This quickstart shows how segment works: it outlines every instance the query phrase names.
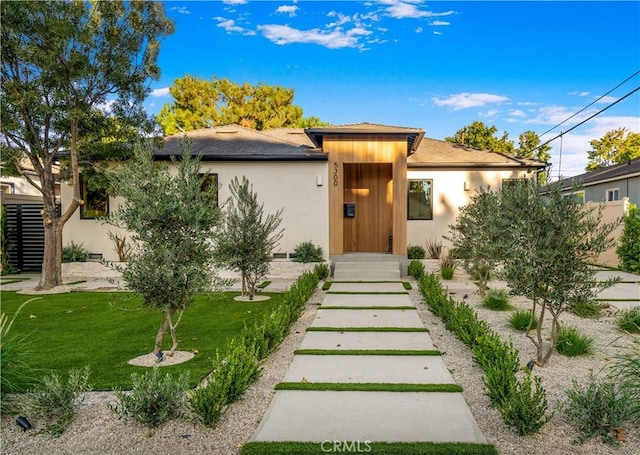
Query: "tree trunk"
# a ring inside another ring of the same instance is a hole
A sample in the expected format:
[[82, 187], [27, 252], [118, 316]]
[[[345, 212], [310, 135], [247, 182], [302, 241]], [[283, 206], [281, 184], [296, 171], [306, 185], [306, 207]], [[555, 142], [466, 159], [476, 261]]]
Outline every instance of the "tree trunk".
[[153, 352], [154, 355], [158, 355], [161, 349], [162, 342], [167, 331], [169, 328], [171, 331], [172, 337], [174, 344], [170, 353], [172, 355], [174, 350], [177, 345], [177, 341], [175, 337], [175, 328], [172, 323], [172, 320], [176, 310], [175, 308], [170, 308], [165, 311], [166, 315], [165, 319], [160, 327], [156, 336], [155, 345]]
[[36, 289], [41, 290], [51, 289], [55, 286], [61, 285], [62, 281], [60, 275], [61, 267], [57, 261], [58, 253], [58, 246], [56, 236], [56, 227], [53, 222], [47, 225], [47, 221], [51, 219], [46, 216], [43, 209], [44, 237], [44, 253], [42, 267], [42, 271], [39, 283]]

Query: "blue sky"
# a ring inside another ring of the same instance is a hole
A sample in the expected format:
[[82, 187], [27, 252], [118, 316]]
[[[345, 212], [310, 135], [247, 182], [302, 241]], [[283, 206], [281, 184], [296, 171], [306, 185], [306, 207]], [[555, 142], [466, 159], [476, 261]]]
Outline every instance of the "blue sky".
[[[313, 115], [333, 124], [366, 122], [424, 128], [428, 137], [442, 139], [475, 120], [494, 125], [517, 142], [518, 134], [530, 129], [541, 135], [640, 70], [640, 2], [546, 2], [475, 1], [429, 2], [418, 0], [346, 1], [260, 1], [232, 0], [224, 1], [165, 1], [165, 11], [175, 22], [176, 32], [162, 43], [159, 60], [163, 77], [152, 84], [152, 93], [145, 104], [149, 113], [157, 113], [164, 104], [172, 101], [167, 89], [175, 79], [188, 74], [202, 78], [228, 78], [236, 82], [275, 84], [295, 89], [295, 103], [303, 108], [305, 116]], [[619, 126], [640, 133], [640, 90], [563, 137], [561, 175], [568, 176], [584, 173], [590, 141]], [[551, 139], [640, 86], [640, 73], [592, 106], [542, 138]], [[558, 138], [552, 144], [553, 177], [558, 175], [561, 144]]]

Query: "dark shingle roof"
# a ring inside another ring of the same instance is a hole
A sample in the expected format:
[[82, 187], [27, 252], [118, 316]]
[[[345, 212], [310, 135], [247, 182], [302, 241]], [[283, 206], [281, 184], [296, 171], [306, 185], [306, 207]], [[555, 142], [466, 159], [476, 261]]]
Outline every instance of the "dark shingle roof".
[[[327, 156], [320, 149], [301, 144], [237, 125], [228, 125], [211, 128], [190, 131], [185, 134], [191, 140], [191, 150], [194, 155], [202, 155], [203, 161], [311, 161], [318, 160], [327, 161]], [[180, 133], [164, 137], [164, 147], [154, 150], [154, 158], [159, 160], [168, 159], [172, 156], [179, 156], [181, 152], [180, 146], [185, 135]]]
[[[572, 177], [563, 179], [553, 184], [556, 185], [561, 184], [562, 189], [573, 188], [574, 182], [584, 186], [594, 185], [608, 181], [640, 175], [640, 156], [627, 162], [588, 172]], [[544, 186], [543, 191], [547, 188]]]
[[408, 157], [408, 167], [514, 167], [535, 168], [540, 169], [545, 167], [546, 163], [532, 159], [520, 158], [505, 154], [486, 150], [481, 150], [450, 142], [433, 139], [425, 137], [421, 142], [416, 152]]

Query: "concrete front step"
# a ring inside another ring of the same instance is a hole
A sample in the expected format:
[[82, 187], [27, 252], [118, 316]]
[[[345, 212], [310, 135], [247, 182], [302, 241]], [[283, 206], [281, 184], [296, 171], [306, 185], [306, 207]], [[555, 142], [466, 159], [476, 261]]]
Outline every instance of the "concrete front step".
[[407, 291], [401, 282], [366, 283], [362, 282], [347, 282], [343, 283], [339, 282], [333, 282], [327, 293], [338, 292], [351, 292], [370, 293], [401, 292], [406, 293]]
[[401, 278], [399, 262], [394, 261], [388, 262], [371, 261], [371, 262], [335, 262], [334, 280], [398, 280]]
[[387, 383], [410, 384], [456, 384], [440, 356], [422, 356], [352, 355], [295, 355], [288, 371], [282, 381], [284, 382], [341, 383]]
[[300, 349], [332, 349], [341, 350], [364, 349], [376, 350], [383, 349], [406, 350], [430, 350], [435, 349], [431, 338], [429, 334], [424, 332], [312, 332], [307, 332], [300, 346]]
[[483, 444], [487, 442], [472, 415], [461, 393], [419, 392], [340, 392], [318, 391], [278, 391], [252, 439], [254, 441], [306, 441], [311, 442], [334, 441], [435, 442], [462, 442]]

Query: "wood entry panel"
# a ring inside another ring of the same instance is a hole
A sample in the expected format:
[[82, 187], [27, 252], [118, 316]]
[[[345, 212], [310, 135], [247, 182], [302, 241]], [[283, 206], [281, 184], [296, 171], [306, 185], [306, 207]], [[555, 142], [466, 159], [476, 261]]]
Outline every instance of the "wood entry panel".
[[344, 252], [373, 252], [386, 253], [388, 246], [388, 239], [393, 231], [393, 198], [392, 165], [387, 163], [348, 164], [344, 163], [344, 203], [355, 203], [355, 217], [351, 218], [344, 217]]

